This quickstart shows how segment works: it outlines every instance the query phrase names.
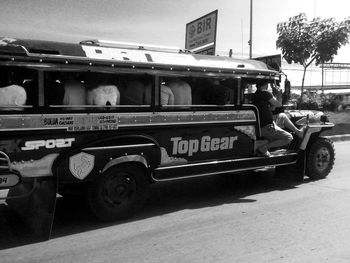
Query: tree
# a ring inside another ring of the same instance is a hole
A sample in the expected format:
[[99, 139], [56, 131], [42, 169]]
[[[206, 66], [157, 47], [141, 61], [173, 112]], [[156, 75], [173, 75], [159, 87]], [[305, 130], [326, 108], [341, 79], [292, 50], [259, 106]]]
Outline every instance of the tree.
[[301, 93], [303, 95], [303, 90], [306, 70], [313, 62], [317, 65], [333, 60], [334, 56], [337, 55], [338, 49], [349, 42], [350, 24], [350, 19], [346, 19], [340, 23], [336, 22], [334, 18], [320, 19], [322, 18], [315, 18], [311, 21], [307, 21], [307, 18], [305, 14], [301, 13], [299, 15], [292, 17], [286, 22], [278, 23], [277, 28], [278, 38], [276, 42], [277, 48], [281, 48], [283, 57], [289, 64], [294, 63], [298, 63], [304, 67], [302, 82]]

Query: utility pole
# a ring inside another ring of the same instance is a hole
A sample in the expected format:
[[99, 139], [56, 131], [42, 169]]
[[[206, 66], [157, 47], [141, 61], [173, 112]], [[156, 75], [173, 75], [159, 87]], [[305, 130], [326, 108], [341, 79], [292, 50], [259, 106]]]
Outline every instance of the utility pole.
[[253, 0], [250, 0], [250, 38], [248, 44], [249, 42], [249, 59], [253, 58], [252, 57], [252, 32], [253, 16]]

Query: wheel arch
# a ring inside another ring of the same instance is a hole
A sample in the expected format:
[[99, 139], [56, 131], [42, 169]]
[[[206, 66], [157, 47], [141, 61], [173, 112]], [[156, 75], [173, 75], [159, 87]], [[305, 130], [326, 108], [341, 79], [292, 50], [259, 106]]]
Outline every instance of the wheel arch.
[[108, 170], [115, 167], [122, 165], [136, 165], [142, 169], [147, 177], [148, 180], [151, 180], [150, 174], [149, 170], [150, 166], [147, 160], [144, 156], [138, 155], [128, 155], [126, 156], [122, 156], [109, 161], [104, 167], [101, 171], [101, 173], [105, 173]]
[[[58, 179], [59, 185], [63, 185], [77, 182], [93, 181], [95, 177], [116, 165], [133, 162], [141, 166], [145, 171], [148, 176], [151, 169], [153, 169], [159, 165], [161, 156], [160, 148], [158, 143], [153, 137], [140, 134], [134, 134], [130, 135], [124, 134], [119, 135], [89, 142], [84, 141], [75, 147], [66, 151], [62, 151], [52, 164], [52, 172]], [[68, 162], [70, 157], [82, 152], [98, 156], [99, 154], [99, 149], [104, 149], [109, 147], [111, 148], [107, 154], [107, 152], [100, 156], [103, 160], [94, 167], [94, 177], [90, 175], [80, 181], [77, 181], [69, 172]], [[131, 149], [136, 149], [138, 143], [142, 149], [137, 151]]]

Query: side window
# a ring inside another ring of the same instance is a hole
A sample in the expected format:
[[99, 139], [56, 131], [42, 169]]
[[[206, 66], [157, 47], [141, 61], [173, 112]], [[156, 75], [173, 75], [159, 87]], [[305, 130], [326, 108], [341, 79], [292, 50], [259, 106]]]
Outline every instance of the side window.
[[252, 103], [252, 99], [254, 92], [255, 94], [256, 88], [256, 84], [250, 83], [246, 83], [245, 82], [243, 91], [244, 93], [244, 103], [246, 104], [250, 104]]
[[[242, 87], [243, 103], [248, 104], [252, 104], [253, 98], [253, 96], [257, 89], [257, 83], [263, 79], [253, 78], [245, 78], [243, 79], [242, 80]], [[270, 85], [269, 83], [269, 88], [271, 88]]]
[[46, 72], [44, 75], [44, 90], [46, 103], [50, 106], [57, 105], [63, 105], [64, 89], [63, 75], [59, 72]]
[[118, 82], [118, 87], [120, 91], [120, 104], [127, 106], [150, 106], [152, 101], [152, 90], [154, 81], [154, 77], [146, 75], [120, 75]]
[[45, 92], [48, 105], [66, 107], [70, 109], [82, 109], [82, 105], [89, 109], [115, 107], [130, 107], [147, 106], [151, 105], [151, 101], [153, 80], [150, 76], [140, 76], [124, 74], [120, 74], [93, 72], [48, 72], [45, 76]]
[[16, 110], [22, 110], [26, 108], [30, 108], [36, 106], [38, 102], [38, 75], [37, 71], [25, 68], [15, 67], [10, 67], [0, 66], [0, 110], [7, 110], [11, 109]]
[[197, 78], [194, 82], [192, 96], [194, 105], [234, 105], [237, 103], [238, 89], [237, 81], [234, 79], [212, 78]]
[[237, 103], [237, 97], [239, 88], [236, 79], [226, 78], [228, 79], [220, 78], [194, 77], [161, 77], [160, 94], [160, 102], [162, 106], [174, 105], [187, 106], [191, 105], [195, 106], [214, 105], [212, 106], [223, 105], [233, 105]]
[[[243, 103], [250, 104], [252, 103], [253, 96], [257, 89], [257, 83], [262, 79], [245, 79], [242, 81]], [[283, 96], [282, 91], [279, 86], [277, 82], [275, 82], [272, 80], [265, 80], [268, 81], [268, 91], [272, 93], [280, 102], [282, 102], [282, 98]]]

